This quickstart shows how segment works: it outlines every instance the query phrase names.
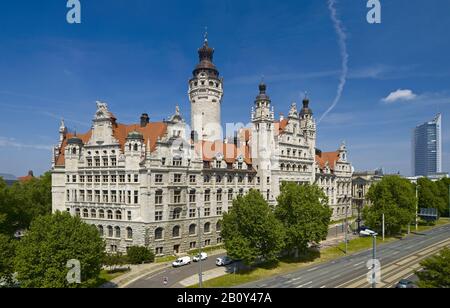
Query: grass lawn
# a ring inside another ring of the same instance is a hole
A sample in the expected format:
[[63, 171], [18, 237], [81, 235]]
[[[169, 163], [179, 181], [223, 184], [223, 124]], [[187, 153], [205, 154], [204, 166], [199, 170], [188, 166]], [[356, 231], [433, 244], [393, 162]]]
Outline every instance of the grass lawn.
[[128, 272], [128, 269], [121, 269], [119, 270], [115, 270], [111, 271], [107, 270], [101, 270], [101, 271], [98, 278], [88, 287], [92, 288], [98, 288], [104, 284], [109, 282], [118, 277]]
[[[342, 242], [339, 246], [324, 249], [320, 251], [310, 251], [304, 256], [299, 259], [287, 258], [282, 258], [278, 264], [271, 264], [260, 266], [251, 270], [246, 271], [234, 274], [230, 274], [223, 276], [204, 282], [204, 287], [209, 288], [231, 287], [269, 278], [275, 276], [292, 272], [310, 266], [333, 260], [345, 256], [344, 250], [346, 245]], [[348, 242], [348, 253], [351, 254], [363, 251], [372, 248], [372, 238], [357, 238]], [[429, 226], [421, 225], [419, 229], [421, 231], [429, 230], [434, 227], [450, 223], [450, 219], [442, 219], [437, 222], [435, 226]], [[377, 244], [379, 245], [395, 241], [402, 237], [386, 237], [384, 242], [379, 238], [377, 238]], [[194, 289], [199, 286], [193, 286]]]

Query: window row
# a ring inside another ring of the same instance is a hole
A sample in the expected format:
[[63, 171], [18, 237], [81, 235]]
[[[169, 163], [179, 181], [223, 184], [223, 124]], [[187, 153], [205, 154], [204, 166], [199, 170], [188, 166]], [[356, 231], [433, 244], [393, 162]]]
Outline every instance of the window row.
[[[182, 235], [182, 227], [180, 226], [174, 226], [170, 231], [170, 237], [173, 238], [180, 238]], [[155, 230], [154, 235], [155, 240], [162, 240], [166, 237], [165, 230], [164, 228], [160, 227]], [[189, 236], [199, 235], [198, 234], [198, 226], [195, 224], [191, 224], [188, 229], [187, 231]], [[204, 234], [208, 234], [212, 232], [211, 225], [212, 224], [208, 222], [203, 225], [203, 232]], [[222, 224], [223, 223], [219, 222], [216, 225], [216, 232], [221, 232], [222, 228]]]
[[117, 158], [116, 156], [108, 157], [102, 156], [104, 157], [87, 157], [86, 159], [86, 163], [87, 167], [107, 167], [111, 166], [113, 167], [117, 166]]
[[[84, 209], [82, 210], [76, 207], [75, 211], [75, 215], [79, 217], [86, 218], [98, 219], [119, 220], [123, 220], [123, 218], [122, 211], [118, 210], [116, 211], [108, 210], [106, 211], [102, 209], [98, 210], [94, 209], [88, 210], [89, 209]], [[132, 216], [131, 211], [127, 211], [127, 220], [130, 221], [132, 220]]]
[[66, 183], [139, 183], [139, 174], [121, 174], [119, 175], [66, 175]]
[[[107, 226], [106, 229], [101, 225], [100, 225], [98, 226], [97, 226], [100, 236], [103, 237], [119, 239], [123, 238], [122, 237], [122, 231], [120, 227], [116, 226], [117, 227]], [[126, 231], [126, 239], [129, 240], [133, 240], [133, 230], [131, 227], [127, 227], [125, 231]]]
[[[157, 190], [155, 193], [155, 205], [164, 205], [165, 198], [169, 198], [170, 204], [183, 204], [188, 202], [192, 204], [198, 202], [196, 201], [211, 202], [212, 200], [212, 191], [208, 189], [201, 193], [203, 195], [202, 200], [198, 200], [199, 198], [197, 190], [190, 190], [188, 193], [188, 197], [184, 200], [184, 194], [182, 190], [174, 190], [170, 192], [168, 196], [165, 197], [163, 190]], [[244, 189], [240, 189], [236, 192], [232, 189], [225, 191], [220, 189], [215, 192], [215, 198], [216, 202], [221, 202], [225, 201], [225, 195], [228, 202], [233, 201], [237, 194], [239, 196], [244, 196]]]
[[286, 164], [282, 163], [280, 166], [280, 170], [283, 171], [293, 171], [302, 172], [304, 173], [309, 172], [309, 167], [305, 165], [299, 165], [297, 166], [296, 164], [290, 165], [292, 164]]
[[66, 202], [87, 202], [104, 203], [127, 204], [139, 204], [139, 191], [111, 190], [66, 190]]

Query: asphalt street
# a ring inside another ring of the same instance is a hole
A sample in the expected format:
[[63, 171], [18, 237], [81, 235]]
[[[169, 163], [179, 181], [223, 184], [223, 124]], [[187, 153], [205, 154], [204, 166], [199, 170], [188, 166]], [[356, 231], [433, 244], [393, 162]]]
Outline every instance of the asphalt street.
[[[199, 264], [194, 262], [189, 265], [183, 267], [177, 268], [166, 268], [162, 270], [155, 272], [143, 277], [132, 283], [127, 286], [127, 288], [167, 288], [180, 287], [176, 284], [180, 281], [193, 275], [198, 274], [199, 270]], [[209, 257], [206, 261], [202, 261], [202, 270], [205, 271], [210, 270], [216, 267], [215, 262], [218, 257], [221, 257], [225, 255], [218, 255]], [[167, 284], [163, 284], [166, 277], [167, 279]]]
[[[367, 262], [372, 259], [372, 249], [370, 249], [353, 255], [322, 264], [300, 270], [300, 271], [240, 286], [244, 288], [325, 288], [348, 287], [371, 287], [366, 277], [370, 271], [367, 266]], [[446, 225], [435, 229], [418, 234], [414, 234], [401, 240], [386, 244], [377, 245], [377, 258], [381, 264], [381, 270], [382, 274], [381, 281], [378, 287], [391, 287], [400, 280], [409, 276], [421, 267], [417, 264], [427, 257], [436, 253], [441, 249], [450, 245], [450, 225]]]

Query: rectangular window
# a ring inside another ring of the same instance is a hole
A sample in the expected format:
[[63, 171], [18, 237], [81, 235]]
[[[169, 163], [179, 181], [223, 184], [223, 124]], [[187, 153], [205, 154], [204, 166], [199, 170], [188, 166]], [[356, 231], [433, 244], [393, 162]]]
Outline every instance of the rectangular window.
[[232, 201], [234, 196], [233, 191], [234, 190], [229, 190], [228, 193], [228, 201]]
[[100, 167], [101, 166], [100, 163], [100, 158], [96, 158], [94, 159], [95, 161], [95, 167]]
[[134, 204], [138, 204], [139, 202], [139, 191], [134, 191]]
[[102, 178], [102, 182], [104, 183], [108, 183], [109, 181], [109, 176], [107, 175], [103, 175]]
[[132, 219], [132, 215], [131, 211], [128, 211], [127, 213], [127, 217], [128, 221], [131, 221]]
[[205, 217], [209, 217], [211, 213], [211, 212], [210, 208], [205, 208], [204, 211], [204, 215]]
[[195, 249], [196, 247], [196, 242], [191, 242], [190, 245], [190, 249]]
[[111, 166], [117, 166], [117, 161], [116, 157], [111, 157]]
[[221, 202], [222, 200], [222, 191], [220, 190], [218, 191], [217, 192], [216, 198], [217, 202]]
[[197, 213], [196, 209], [190, 209], [189, 212], [189, 217], [191, 218], [195, 218], [196, 216], [196, 211]]
[[156, 174], [155, 177], [155, 183], [162, 183], [163, 181], [163, 175], [161, 174]]
[[84, 175], [80, 175], [79, 179], [80, 177], [80, 183], [84, 183], [85, 181], [85, 176]]
[[163, 247], [157, 247], [155, 250], [155, 254], [158, 255], [162, 255], [163, 253]]
[[111, 175], [111, 183], [117, 183], [117, 176], [115, 175]]
[[77, 177], [78, 176], [74, 175], [72, 177], [72, 182], [75, 183], [77, 182]]
[[93, 176], [92, 175], [88, 175], [87, 177], [87, 181], [88, 183], [92, 183], [93, 179]]
[[92, 167], [93, 165], [92, 158], [87, 158], [87, 165], [88, 167]]
[[127, 191], [127, 204], [131, 204], [131, 191]]
[[134, 177], [134, 182], [137, 183], [139, 182], [139, 175], [135, 174]]
[[100, 175], [95, 175], [95, 183], [100, 183]]
[[68, 189], [66, 192], [66, 201], [70, 201], [70, 192]]
[[130, 183], [131, 183], [131, 174], [128, 174], [127, 177], [127, 182]]
[[109, 163], [108, 160], [108, 158], [103, 158], [103, 166], [107, 167]]
[[155, 221], [162, 221], [163, 219], [163, 211], [156, 211], [155, 214]]
[[103, 198], [103, 202], [106, 203], [108, 203], [108, 191], [106, 191], [104, 190], [102, 194]]
[[80, 195], [80, 200], [81, 202], [85, 202], [85, 191], [83, 190], [81, 190], [79, 191]]
[[205, 247], [208, 246], [212, 245], [211, 244], [211, 240], [205, 240]]
[[88, 190], [87, 193], [87, 200], [88, 202], [92, 202], [93, 201], [92, 190]]
[[222, 214], [222, 207], [217, 207], [216, 210], [216, 214], [217, 216], [221, 216]]
[[160, 205], [163, 204], [163, 192], [161, 191], [157, 191], [155, 195], [155, 203], [156, 205]]
[[191, 203], [195, 203], [196, 201], [196, 193], [195, 191], [191, 191], [189, 195], [189, 202]]
[[190, 182], [191, 184], [195, 184], [196, 182], [196, 176], [194, 175], [190, 175], [189, 179], [190, 177]]
[[94, 202], [99, 203], [100, 203], [100, 190], [95, 190], [95, 197]]
[[174, 191], [174, 204], [178, 204], [181, 203], [181, 191]]
[[111, 202], [113, 203], [117, 203], [117, 191], [113, 190], [111, 192]]
[[182, 166], [182, 159], [180, 158], [176, 158], [174, 159], [173, 160], [173, 166], [178, 166], [176, 167], [181, 166]]
[[216, 161], [216, 168], [219, 169], [221, 168], [222, 162], [220, 161]]
[[162, 166], [165, 166], [166, 162], [166, 158], [162, 158], [161, 161]]
[[66, 182], [69, 183], [70, 183], [70, 175], [67, 175], [66, 178]]
[[210, 192], [208, 189], [206, 192], [205, 190], [204, 201], [206, 202], [210, 202]]
[[175, 174], [174, 177], [174, 183], [181, 183], [182, 177], [182, 175], [180, 174]]

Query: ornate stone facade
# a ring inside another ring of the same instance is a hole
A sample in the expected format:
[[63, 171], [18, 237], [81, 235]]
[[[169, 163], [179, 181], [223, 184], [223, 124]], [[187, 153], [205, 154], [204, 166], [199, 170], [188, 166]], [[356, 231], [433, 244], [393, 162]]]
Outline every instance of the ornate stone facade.
[[[253, 189], [259, 190], [271, 204], [275, 204], [282, 182], [318, 184], [329, 197], [334, 219], [341, 219], [351, 204], [351, 190], [352, 168], [347, 159], [347, 150], [344, 144], [335, 152], [323, 153], [316, 149], [316, 126], [309, 100], [305, 97], [301, 111], [294, 102], [287, 118], [275, 119], [273, 107], [265, 84], [261, 84], [251, 114], [251, 123], [248, 128], [240, 129], [233, 140], [222, 140], [220, 109], [223, 93], [223, 82], [212, 60], [213, 50], [206, 41], [199, 51], [200, 62], [195, 69], [189, 84], [192, 130], [186, 123], [178, 107], [171, 119], [160, 122], [151, 122], [147, 114], [142, 115], [138, 124], [125, 125], [119, 123], [114, 115], [109, 111], [106, 103], [98, 102], [91, 130], [81, 135], [69, 134], [65, 124], [61, 122], [59, 143], [54, 150], [52, 181], [53, 211], [67, 211], [96, 226], [107, 243], [107, 250], [125, 252], [128, 247], [138, 245], [150, 247], [159, 255], [170, 255], [184, 252], [198, 247], [198, 231], [202, 233], [202, 246], [221, 244], [221, 215], [231, 208], [233, 199]], [[200, 229], [197, 224], [199, 211], [201, 219]]]

